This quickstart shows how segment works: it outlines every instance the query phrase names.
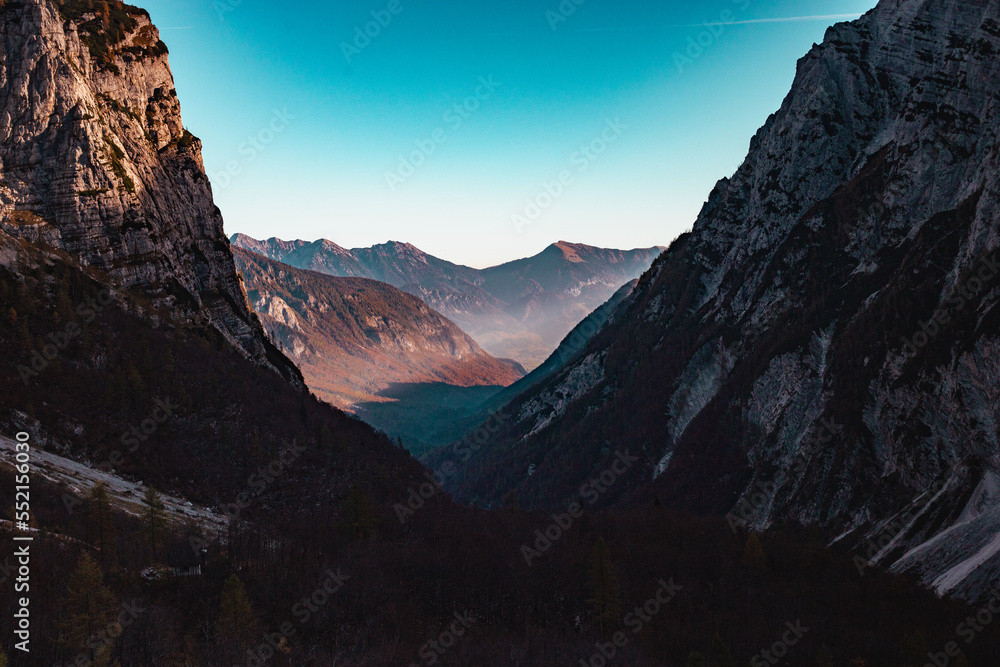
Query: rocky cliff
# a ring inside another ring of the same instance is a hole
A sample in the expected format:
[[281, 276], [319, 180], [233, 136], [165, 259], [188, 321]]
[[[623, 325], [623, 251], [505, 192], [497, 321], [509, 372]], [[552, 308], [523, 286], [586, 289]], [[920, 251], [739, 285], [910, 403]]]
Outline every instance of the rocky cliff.
[[14, 236], [65, 251], [84, 265], [105, 272], [116, 286], [137, 289], [149, 299], [145, 315], [153, 320], [213, 327], [251, 359], [280, 368], [289, 378], [298, 375], [288, 361], [270, 347], [246, 302], [200, 156], [201, 143], [184, 128], [168, 62], [167, 49], [145, 11], [119, 2], [29, 0], [0, 4], [0, 228]]
[[561, 504], [587, 478], [608, 468], [617, 451], [629, 447], [644, 463], [603, 495], [603, 501], [659, 501], [698, 511], [733, 512], [735, 525], [759, 529], [785, 519], [822, 526], [842, 545], [860, 546], [873, 561], [916, 573], [940, 592], [975, 597], [1000, 570], [996, 473], [1000, 467], [1000, 254], [1000, 142], [1000, 1], [885, 0], [858, 21], [837, 25], [800, 61], [790, 94], [753, 139], [746, 160], [734, 175], [717, 184], [691, 232], [678, 239], [643, 279], [614, 322], [554, 378], [512, 402], [507, 430], [454, 487], [462, 496], [497, 502], [511, 490], [530, 504]]

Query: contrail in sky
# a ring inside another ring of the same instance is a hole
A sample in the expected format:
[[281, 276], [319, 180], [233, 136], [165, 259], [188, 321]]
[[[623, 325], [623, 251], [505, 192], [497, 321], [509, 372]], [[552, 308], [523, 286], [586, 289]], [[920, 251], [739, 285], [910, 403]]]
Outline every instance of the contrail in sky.
[[[856, 19], [864, 14], [858, 13], [844, 14], [803, 16], [749, 19], [724, 22], [718, 21], [709, 21], [699, 24], [674, 24], [662, 26], [623, 27], [603, 28], [592, 28], [574, 29], [568, 28], [566, 32], [611, 32], [655, 30], [670, 28], [692, 28], [703, 27], [707, 24], [712, 25], [730, 26], [758, 24], [804, 22], [813, 21], [834, 21]], [[488, 36], [519, 35], [527, 34], [522, 32], [493, 32], [484, 34]]]

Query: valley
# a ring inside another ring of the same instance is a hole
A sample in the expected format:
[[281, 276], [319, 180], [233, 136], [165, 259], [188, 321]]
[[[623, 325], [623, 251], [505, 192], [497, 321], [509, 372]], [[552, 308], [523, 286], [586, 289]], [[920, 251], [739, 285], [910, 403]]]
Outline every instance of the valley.
[[[832, 25], [798, 62], [789, 94], [754, 136], [739, 169], [716, 183], [692, 228], [666, 247], [620, 250], [560, 241], [531, 256], [480, 270], [434, 257], [403, 241], [346, 250], [332, 241], [286, 241], [225, 234], [221, 191], [209, 181], [202, 141], [182, 121], [178, 87], [198, 98], [203, 57], [234, 37], [254, 49], [280, 25], [303, 31], [324, 21], [291, 2], [279, 19], [232, 7], [224, 29], [173, 23], [169, 49], [147, 9], [109, 0], [25, 0], [0, 4], [0, 666], [91, 665], [106, 667], [368, 667], [381, 665], [712, 667], [770, 664], [809, 667], [991, 667], [1000, 661], [1000, 625], [994, 622], [1000, 560], [1000, 289], [983, 268], [1000, 245], [1000, 140], [992, 129], [1000, 112], [1000, 2], [882, 0], [860, 17]], [[321, 105], [324, 125], [360, 104], [380, 60], [419, 18], [408, 9], [347, 71], [339, 107]], [[343, 151], [396, 131], [380, 114], [439, 102], [425, 91], [407, 100], [385, 83], [371, 135], [345, 122]], [[31, 434], [31, 514], [18, 526], [12, 437]], [[334, 88], [285, 49], [281, 80], [329, 93]], [[439, 164], [490, 174], [492, 151], [468, 163], [456, 141]], [[294, 128], [253, 166], [288, 169]], [[19, 543], [31, 539], [31, 590], [14, 591]], [[640, 31], [602, 29], [599, 38], [641, 48]], [[741, 20], [740, 27], [772, 28], [825, 16]], [[593, 39], [582, 13], [555, 39]], [[325, 126], [296, 110], [312, 150]], [[406, 189], [428, 191], [440, 174], [429, 165]], [[203, 97], [196, 116], [212, 137], [237, 117], [206, 123]], [[628, 135], [614, 158], [647, 160]], [[30, 608], [31, 651], [18, 641], [23, 608]], [[485, 114], [468, 120], [469, 138], [496, 120]], [[726, 38], [747, 49], [734, 23]], [[238, 198], [251, 190], [229, 173]], [[259, 76], [255, 57], [239, 63]]]

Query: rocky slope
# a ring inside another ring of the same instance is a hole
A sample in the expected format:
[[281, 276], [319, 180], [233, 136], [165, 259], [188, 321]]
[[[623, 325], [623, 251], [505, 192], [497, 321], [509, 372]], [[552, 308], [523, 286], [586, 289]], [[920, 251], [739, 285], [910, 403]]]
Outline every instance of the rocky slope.
[[363, 400], [378, 400], [376, 394], [398, 383], [442, 383], [464, 387], [473, 386], [510, 385], [525, 374], [516, 362], [495, 359], [484, 352], [470, 337], [419, 299], [382, 282], [361, 278], [336, 278], [323, 274], [294, 268], [237, 247], [234, 252], [252, 304], [267, 329], [304, 372], [307, 383], [321, 398], [346, 409]]
[[462, 496], [496, 504], [512, 489], [529, 505], [561, 505], [585, 479], [607, 469], [619, 450], [630, 449], [643, 463], [603, 495], [603, 501], [659, 499], [679, 508], [734, 513], [738, 524], [758, 529], [786, 519], [824, 527], [845, 546], [879, 544], [871, 555], [877, 562], [915, 572], [942, 592], [975, 597], [1000, 570], [996, 515], [1000, 412], [1000, 253], [1000, 145], [995, 128], [1000, 120], [1000, 2], [945, 0], [884, 0], [860, 20], [835, 26], [800, 62], [791, 92], [753, 139], [746, 160], [733, 176], [718, 182], [691, 233], [679, 238], [643, 278], [615, 321], [554, 377], [512, 403], [506, 429], [453, 487]]
[[391, 242], [369, 248], [346, 250], [328, 240], [306, 241], [256, 240], [238, 233], [231, 238], [233, 244], [293, 266], [342, 277], [366, 277], [388, 283], [419, 297], [460, 326], [491, 354], [515, 359], [530, 369], [536, 367], [548, 356], [576, 324], [611, 297], [624, 284], [640, 276], [662, 249], [658, 248], [624, 251], [560, 242], [550, 246], [537, 256], [482, 270], [459, 265], [428, 255], [410, 244]]
[[145, 10], [114, 2], [29, 0], [0, 5], [0, 230], [65, 251], [85, 265], [106, 272], [117, 286], [139, 289], [149, 298], [144, 314], [152, 319], [214, 328], [251, 359], [280, 368], [289, 378], [298, 375], [288, 362], [268, 345], [246, 302], [201, 159], [201, 142], [184, 129], [164, 44]]

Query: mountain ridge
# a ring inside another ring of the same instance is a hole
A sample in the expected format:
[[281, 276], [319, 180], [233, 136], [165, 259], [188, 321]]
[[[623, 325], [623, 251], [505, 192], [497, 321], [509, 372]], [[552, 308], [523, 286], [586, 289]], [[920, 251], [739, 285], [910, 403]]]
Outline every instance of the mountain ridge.
[[624, 284], [640, 276], [662, 249], [658, 247], [626, 251], [562, 242], [552, 244], [537, 255], [479, 270], [435, 257], [408, 243], [392, 241], [366, 248], [346, 249], [324, 238], [311, 242], [274, 239], [260, 241], [242, 234], [232, 235], [231, 243], [293, 266], [342, 277], [363, 277], [383, 281], [417, 296], [460, 326], [488, 352], [500, 358], [513, 358], [529, 369], [541, 363], [576, 324], [610, 298]]
[[372, 278], [338, 278], [293, 267], [237, 247], [233, 251], [251, 303], [266, 328], [299, 365], [309, 385], [321, 398], [347, 410], [359, 401], [376, 400], [378, 393], [396, 384], [439, 382], [462, 387], [490, 385], [503, 387], [523, 377], [524, 371], [517, 363], [492, 358], [454, 324], [436, 312], [418, 298]]
[[[834, 25], [798, 64], [794, 85], [778, 110], [755, 135], [741, 168], [715, 186], [692, 231], [677, 239], [642, 278], [615, 322], [592, 338], [580, 357], [511, 403], [505, 431], [450, 487], [459, 497], [496, 506], [511, 492], [526, 506], [559, 506], [585, 479], [603, 469], [618, 446], [642, 453], [641, 472], [605, 497], [608, 503], [660, 502], [696, 512], [731, 512], [737, 525], [758, 531], [786, 520], [821, 527], [848, 546], [880, 540], [897, 516], [914, 507], [915, 522], [871, 554], [875, 562], [915, 574], [940, 592], [976, 599], [1000, 569], [1000, 553], [990, 550], [998, 515], [994, 478], [1000, 459], [996, 386], [1000, 381], [1000, 289], [975, 278], [984, 258], [999, 247], [997, 136], [983, 129], [1000, 115], [996, 84], [1000, 79], [1000, 7], [995, 3], [884, 0], [858, 21]], [[946, 490], [929, 502], [913, 500], [944, 479]], [[832, 443], [816, 449], [826, 424], [837, 425]], [[978, 297], [966, 291], [976, 279]]]

